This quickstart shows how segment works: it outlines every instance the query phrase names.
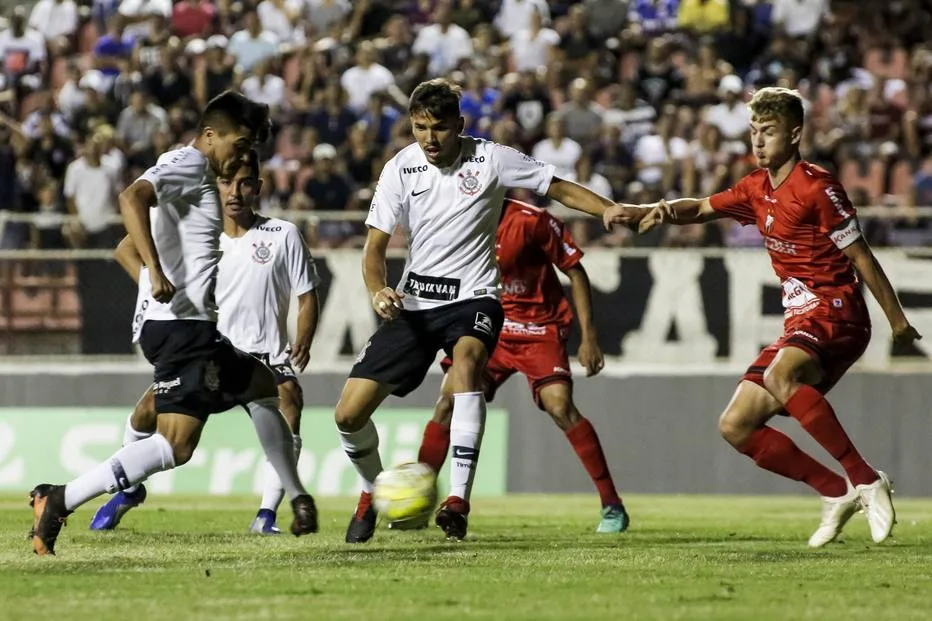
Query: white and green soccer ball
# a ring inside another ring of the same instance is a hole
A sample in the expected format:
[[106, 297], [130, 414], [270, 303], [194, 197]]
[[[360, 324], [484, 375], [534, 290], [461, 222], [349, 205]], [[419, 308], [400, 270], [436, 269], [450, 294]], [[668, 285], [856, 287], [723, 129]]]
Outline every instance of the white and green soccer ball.
[[430, 467], [423, 463], [403, 463], [394, 468], [382, 471], [375, 480], [373, 495], [373, 502], [377, 513], [391, 521], [402, 521], [422, 518], [432, 512], [437, 500], [437, 486], [436, 475]]

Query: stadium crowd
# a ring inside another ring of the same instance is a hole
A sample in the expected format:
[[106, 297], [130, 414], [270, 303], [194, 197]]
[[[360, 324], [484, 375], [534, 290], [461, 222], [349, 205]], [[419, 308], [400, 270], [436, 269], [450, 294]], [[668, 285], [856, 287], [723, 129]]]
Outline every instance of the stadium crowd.
[[[445, 74], [462, 85], [468, 133], [512, 145], [558, 167], [560, 173], [616, 200], [646, 202], [665, 197], [704, 195], [723, 189], [753, 167], [748, 149], [746, 97], [755, 87], [776, 84], [800, 89], [810, 102], [808, 132], [803, 138], [804, 156], [838, 173], [857, 206], [932, 206], [932, 46], [925, 35], [932, 29], [932, 10], [924, 0], [584, 0], [246, 0], [93, 0], [39, 0], [31, 9], [18, 5], [0, 27], [0, 210], [35, 214], [29, 222], [7, 222], [1, 248], [110, 248], [122, 229], [112, 224], [118, 192], [168, 148], [191, 139], [201, 106], [230, 86], [273, 108], [276, 128], [264, 154], [263, 208], [315, 212], [364, 212], [383, 162], [412, 140], [405, 110], [407, 95], [424, 79]], [[623, 231], [605, 235], [594, 222], [575, 221], [572, 230], [583, 245], [754, 246], [762, 242], [754, 227], [676, 227], [639, 239]], [[928, 218], [909, 214], [866, 221], [867, 236], [874, 245], [923, 245], [932, 241]], [[307, 240], [315, 247], [352, 247], [362, 244], [362, 218], [305, 218]], [[62, 226], [62, 213], [76, 214], [80, 223]]]

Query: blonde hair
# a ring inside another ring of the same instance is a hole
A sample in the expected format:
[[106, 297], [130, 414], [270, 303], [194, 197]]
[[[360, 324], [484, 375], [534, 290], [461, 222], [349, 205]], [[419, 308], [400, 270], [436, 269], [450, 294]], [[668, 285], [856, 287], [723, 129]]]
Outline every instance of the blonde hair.
[[766, 87], [756, 91], [748, 105], [753, 120], [758, 121], [774, 119], [785, 119], [791, 127], [802, 126], [804, 121], [804, 109], [802, 96], [797, 90], [780, 87]]

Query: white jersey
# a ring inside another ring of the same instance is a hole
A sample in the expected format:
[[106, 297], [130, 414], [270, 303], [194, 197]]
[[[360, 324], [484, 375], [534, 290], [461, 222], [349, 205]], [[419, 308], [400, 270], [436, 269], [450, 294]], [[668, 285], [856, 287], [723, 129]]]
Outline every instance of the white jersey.
[[234, 346], [245, 352], [268, 355], [270, 364], [281, 364], [288, 360], [290, 353], [287, 325], [291, 295], [300, 296], [313, 290], [319, 285], [320, 280], [309, 251], [298, 229], [294, 224], [280, 219], [260, 217], [242, 237], [234, 238], [223, 234], [220, 239], [222, 254], [218, 271], [217, 296], [219, 307], [218, 330], [230, 339]]
[[215, 177], [204, 154], [193, 147], [188, 146], [165, 153], [154, 165], [139, 178], [151, 183], [155, 190], [158, 206], [150, 211], [151, 230], [163, 273], [177, 290], [170, 303], [160, 303], [151, 299], [142, 312], [141, 323], [150, 320], [192, 320], [217, 321], [215, 297], [216, 269], [220, 257], [219, 240], [222, 229], [222, 217]]
[[403, 302], [405, 310], [424, 310], [475, 297], [500, 296], [500, 278], [494, 250], [496, 233], [506, 189], [520, 188], [546, 195], [554, 175], [554, 168], [516, 150], [493, 142], [463, 136], [460, 155], [450, 167], [439, 168], [430, 164], [416, 142], [402, 150], [386, 163], [381, 173], [366, 222], [369, 226], [390, 234], [399, 224], [407, 236], [409, 249], [404, 272], [398, 287], [404, 294]]

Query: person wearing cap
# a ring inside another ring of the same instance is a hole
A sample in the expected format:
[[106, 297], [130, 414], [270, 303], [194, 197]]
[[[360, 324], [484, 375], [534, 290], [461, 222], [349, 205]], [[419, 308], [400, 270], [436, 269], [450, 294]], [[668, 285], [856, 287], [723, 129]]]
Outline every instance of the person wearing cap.
[[750, 114], [743, 100], [744, 84], [739, 76], [731, 74], [723, 77], [720, 82], [717, 93], [722, 102], [707, 109], [704, 121], [718, 128], [723, 138], [723, 148], [738, 155], [748, 152], [745, 146], [745, 136], [750, 120]]
[[[303, 191], [310, 201], [312, 209], [320, 211], [341, 211], [347, 209], [352, 193], [351, 185], [342, 174], [335, 170], [336, 147], [327, 143], [320, 143], [312, 151], [313, 168], [311, 176], [304, 185]], [[319, 242], [325, 246], [337, 246], [354, 234], [354, 223], [343, 221], [321, 222], [318, 230]]]

